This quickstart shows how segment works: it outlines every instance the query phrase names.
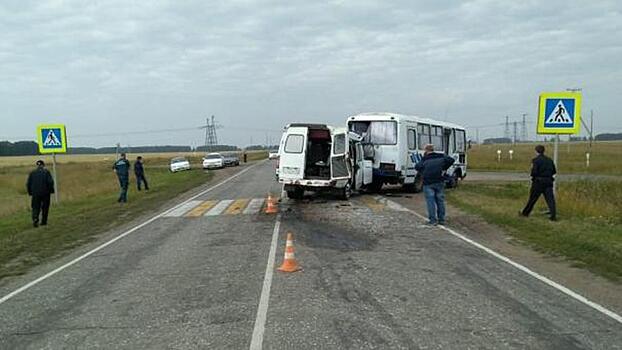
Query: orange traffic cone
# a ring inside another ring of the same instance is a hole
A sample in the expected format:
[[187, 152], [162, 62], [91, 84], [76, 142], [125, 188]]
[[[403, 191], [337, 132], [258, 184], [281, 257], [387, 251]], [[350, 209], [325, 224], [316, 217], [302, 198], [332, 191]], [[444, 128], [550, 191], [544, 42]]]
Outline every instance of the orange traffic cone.
[[293, 234], [288, 232], [287, 236], [286, 247], [285, 249], [284, 260], [281, 266], [276, 270], [283, 272], [294, 272], [302, 270], [295, 258], [294, 248], [293, 243]]
[[272, 194], [269, 194], [266, 203], [267, 201], [266, 206], [265, 213], [269, 214], [273, 214], [278, 212], [278, 209], [271, 195]]

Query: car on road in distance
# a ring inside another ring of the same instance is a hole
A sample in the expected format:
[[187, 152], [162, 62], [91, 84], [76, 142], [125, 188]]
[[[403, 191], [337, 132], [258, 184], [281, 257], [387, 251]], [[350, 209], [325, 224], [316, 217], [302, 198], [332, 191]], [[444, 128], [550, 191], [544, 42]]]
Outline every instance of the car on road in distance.
[[223, 158], [224, 166], [239, 166], [240, 162], [239, 158], [238, 156], [234, 154], [229, 154], [231, 155], [224, 155]]
[[224, 157], [219, 153], [208, 153], [203, 159], [203, 168], [206, 169], [219, 168], [223, 168], [225, 165]]
[[279, 154], [278, 150], [269, 150], [269, 153], [268, 158], [271, 159], [277, 159], [279, 158]]
[[171, 159], [170, 164], [170, 171], [172, 172], [176, 172], [186, 170], [190, 170], [191, 168], [190, 162], [184, 157], [176, 157]]

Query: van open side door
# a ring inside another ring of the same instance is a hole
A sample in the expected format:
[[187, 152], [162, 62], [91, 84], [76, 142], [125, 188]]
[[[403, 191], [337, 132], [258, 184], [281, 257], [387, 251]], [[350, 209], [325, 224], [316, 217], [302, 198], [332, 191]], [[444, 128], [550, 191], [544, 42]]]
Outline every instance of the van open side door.
[[348, 180], [351, 176], [347, 158], [348, 142], [347, 132], [345, 128], [335, 129], [332, 136], [331, 163], [331, 180]]
[[301, 180], [304, 178], [307, 142], [308, 127], [291, 127], [287, 129], [286, 133], [283, 137], [283, 143], [280, 154], [279, 165], [279, 178], [286, 180]]

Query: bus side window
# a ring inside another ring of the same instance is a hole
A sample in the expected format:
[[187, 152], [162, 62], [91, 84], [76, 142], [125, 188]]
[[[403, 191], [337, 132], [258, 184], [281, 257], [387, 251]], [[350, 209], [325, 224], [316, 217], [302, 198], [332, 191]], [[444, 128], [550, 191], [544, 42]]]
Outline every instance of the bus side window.
[[417, 149], [416, 134], [416, 130], [412, 129], [407, 129], [407, 133], [408, 147], [409, 150], [415, 150]]
[[424, 149], [425, 145], [431, 143], [430, 140], [430, 125], [420, 124], [418, 125], [419, 141], [419, 149]]

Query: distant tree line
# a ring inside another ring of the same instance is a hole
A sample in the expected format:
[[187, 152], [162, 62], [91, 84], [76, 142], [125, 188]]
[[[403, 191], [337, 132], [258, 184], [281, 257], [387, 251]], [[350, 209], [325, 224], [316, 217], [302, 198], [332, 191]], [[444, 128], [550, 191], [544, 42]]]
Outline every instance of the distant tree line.
[[277, 145], [253, 145], [245, 147], [246, 150], [266, 150], [277, 149], [280, 147]]
[[604, 134], [599, 134], [595, 136], [595, 140], [600, 141], [607, 141], [622, 140], [622, 133], [602, 133]]
[[38, 147], [37, 143], [30, 141], [19, 141], [14, 143], [7, 141], [0, 141], [0, 156], [13, 156], [30, 155], [34, 155], [38, 154]]
[[[224, 145], [202, 146], [197, 147], [194, 149], [189, 146], [163, 145], [165, 146], [147, 146], [125, 147], [120, 147], [118, 151], [129, 153], [155, 153], [178, 152], [190, 152], [194, 151], [203, 152], [236, 151], [240, 149], [236, 146]], [[20, 141], [16, 142], [0, 141], [0, 156], [11, 156], [38, 155], [38, 143], [31, 141]], [[98, 148], [90, 147], [69, 147], [66, 153], [73, 154], [109, 154], [116, 153], [117, 147], [102, 147]]]
[[240, 149], [236, 146], [226, 145], [208, 145], [206, 146], [199, 146], [195, 148], [195, 151], [200, 152], [212, 152], [231, 151], [237, 151]]

